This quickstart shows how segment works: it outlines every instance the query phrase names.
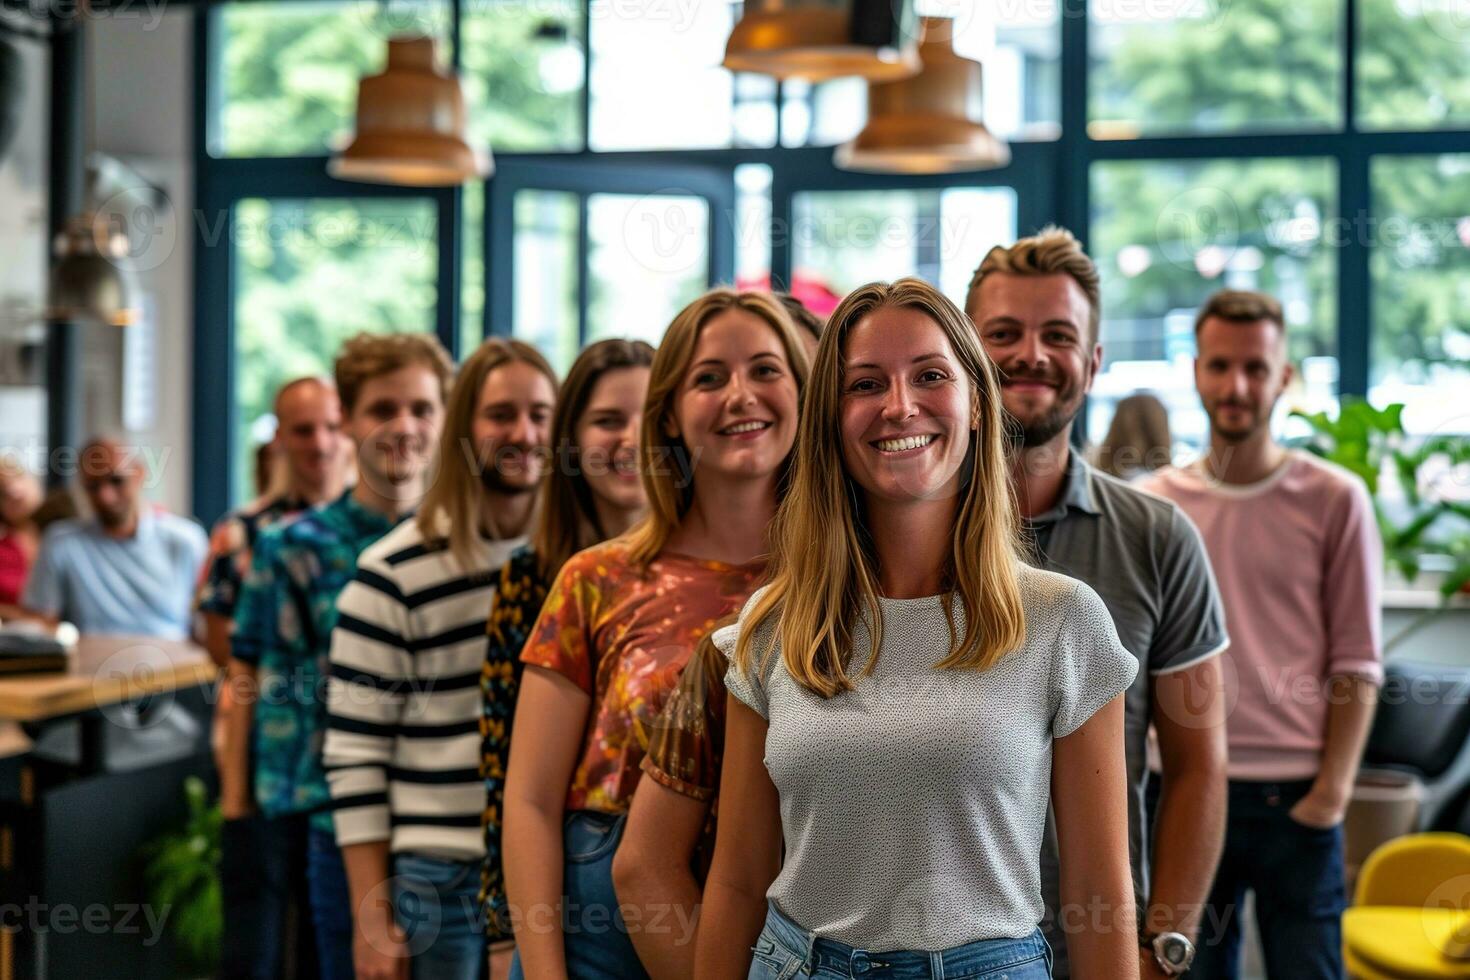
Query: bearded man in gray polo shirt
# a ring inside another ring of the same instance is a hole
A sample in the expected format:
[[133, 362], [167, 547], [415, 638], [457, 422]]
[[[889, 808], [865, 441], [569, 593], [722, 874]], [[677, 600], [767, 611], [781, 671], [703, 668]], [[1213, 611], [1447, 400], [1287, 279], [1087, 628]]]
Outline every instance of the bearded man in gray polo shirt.
[[[1073, 421], [1101, 364], [1098, 273], [1071, 233], [1050, 227], [1009, 247], [992, 248], [975, 272], [965, 306], [1001, 376], [1004, 406], [1017, 440], [1012, 481], [1038, 565], [1083, 580], [1102, 596], [1124, 646], [1139, 660], [1140, 668], [1125, 697], [1131, 857], [1140, 921], [1140, 958], [1144, 979], [1182, 974], [1192, 959], [1196, 932], [1212, 926], [1199, 920], [1222, 846], [1227, 795], [1224, 687], [1219, 653], [1227, 646], [1222, 607], [1198, 531], [1175, 505], [1092, 469], [1069, 445]], [[1050, 828], [1042, 848], [1042, 880], [1048, 920], [1043, 924], [1056, 955], [1054, 977], [1069, 977], [1064, 935], [1091, 922], [1093, 909], [1058, 909], [1059, 875], [1055, 835]], [[1147, 730], [1157, 730], [1164, 775], [1156, 827], [1149, 828], [1144, 804]]]

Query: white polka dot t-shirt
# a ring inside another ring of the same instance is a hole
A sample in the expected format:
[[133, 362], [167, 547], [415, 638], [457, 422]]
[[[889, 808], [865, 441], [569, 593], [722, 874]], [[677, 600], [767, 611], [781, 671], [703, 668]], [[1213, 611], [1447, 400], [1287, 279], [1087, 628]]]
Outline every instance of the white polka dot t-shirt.
[[[983, 939], [1028, 937], [1043, 917], [1038, 858], [1050, 794], [1052, 740], [1072, 733], [1131, 683], [1139, 664], [1121, 645], [1108, 611], [1092, 588], [1064, 576], [1023, 566], [1021, 584], [1028, 626], [1026, 643], [985, 672], [934, 668], [949, 652], [949, 631], [940, 596], [903, 600], [882, 599], [883, 638], [874, 672], [855, 680], [855, 689], [825, 700], [795, 684], [776, 650], [760, 676], [728, 670], [730, 693], [768, 720], [765, 763], [779, 794], [785, 849], [784, 866], [767, 895], [789, 919], [818, 935], [871, 951], [942, 950]], [[863, 625], [854, 630], [855, 674], [867, 658], [869, 634]], [[732, 657], [741, 623], [715, 634], [716, 645]], [[775, 621], [769, 619], [754, 638], [756, 653], [765, 649]], [[953, 616], [963, 637], [963, 607], [956, 601]]]

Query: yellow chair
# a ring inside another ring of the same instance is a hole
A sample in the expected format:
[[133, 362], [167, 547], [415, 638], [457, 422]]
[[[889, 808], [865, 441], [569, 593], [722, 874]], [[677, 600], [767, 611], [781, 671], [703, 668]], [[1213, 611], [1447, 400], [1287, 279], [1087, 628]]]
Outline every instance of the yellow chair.
[[1443, 980], [1447, 978], [1470, 978], [1470, 837], [1454, 833], [1422, 833], [1394, 839], [1375, 850], [1363, 865], [1356, 886], [1353, 906], [1343, 916], [1344, 959], [1349, 975], [1360, 980]]

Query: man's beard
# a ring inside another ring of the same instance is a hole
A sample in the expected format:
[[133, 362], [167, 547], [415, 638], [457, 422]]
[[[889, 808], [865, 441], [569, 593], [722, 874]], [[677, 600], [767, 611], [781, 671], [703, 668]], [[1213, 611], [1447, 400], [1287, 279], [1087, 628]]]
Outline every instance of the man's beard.
[[1006, 412], [1007, 429], [1013, 444], [1026, 450], [1047, 444], [1071, 423], [1082, 407], [1081, 387], [1059, 376], [1044, 374], [1004, 374], [1003, 380], [1016, 380], [1037, 381], [1055, 385], [1055, 405], [1038, 418], [1025, 422]]
[[1255, 412], [1251, 410], [1250, 415], [1251, 421], [1243, 427], [1233, 428], [1224, 428], [1216, 422], [1214, 412], [1210, 413], [1211, 432], [1229, 444], [1239, 444], [1248, 440], [1255, 435], [1265, 421], [1258, 416]]
[[[539, 478], [529, 482], [514, 482], [507, 480], [500, 470], [493, 457], [489, 460], [482, 462], [477, 468], [480, 481], [484, 490], [495, 495], [512, 496], [537, 492], [541, 482]], [[522, 451], [522, 457], [528, 464], [534, 457], [533, 451]]]

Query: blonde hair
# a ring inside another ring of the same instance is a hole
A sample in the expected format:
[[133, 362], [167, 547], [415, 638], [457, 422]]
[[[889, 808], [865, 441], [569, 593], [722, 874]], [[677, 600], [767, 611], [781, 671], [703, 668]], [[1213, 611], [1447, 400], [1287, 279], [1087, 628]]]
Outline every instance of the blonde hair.
[[334, 365], [334, 377], [344, 415], [349, 415], [354, 411], [361, 388], [367, 381], [399, 370], [413, 364], [421, 364], [433, 371], [439, 382], [441, 401], [446, 400], [447, 390], [454, 373], [454, 364], [437, 337], [423, 333], [400, 333], [376, 334], [363, 332], [349, 338], [343, 345]]
[[967, 290], [965, 306], [967, 311], [972, 310], [983, 281], [992, 274], [1003, 273], [1021, 276], [1040, 276], [1063, 274], [1071, 277], [1083, 291], [1089, 303], [1089, 324], [1092, 342], [1099, 340], [1101, 303], [1099, 274], [1095, 265], [1070, 231], [1057, 226], [1047, 226], [1036, 235], [1018, 240], [1011, 247], [995, 246], [986, 255], [975, 272]]
[[[693, 503], [694, 466], [682, 437], [667, 435], [681, 383], [693, 357], [700, 331], [713, 317], [732, 309], [741, 309], [763, 320], [777, 334], [800, 391], [804, 388], [810, 367], [796, 327], [782, 304], [768, 293], [717, 287], [698, 298], [677, 314], [666, 331], [655, 353], [641, 425], [639, 455], [642, 482], [648, 502], [648, 515], [627, 533], [630, 562], [643, 569], [658, 555]], [[784, 484], [795, 448], [782, 465], [781, 479]]]
[[932, 318], [945, 333], [971, 385], [977, 425], [967, 460], [969, 472], [951, 538], [952, 547], [945, 571], [947, 596], [961, 601], [967, 626], [964, 641], [959, 641], [949, 602], [944, 605], [950, 624], [950, 651], [937, 667], [984, 671], [1024, 642], [1027, 630], [1019, 583], [1020, 552], [1004, 437], [1004, 415], [994, 370], [966, 316], [931, 285], [913, 277], [891, 283], [873, 283], [850, 293], [830, 317], [817, 351], [799, 425], [797, 456], [789, 488], [772, 528], [771, 582], [748, 614], [737, 644], [736, 668], [749, 670], [756, 658], [751, 640], [760, 624], [774, 619], [784, 665], [799, 685], [825, 698], [850, 689], [855, 623], [870, 622], [870, 647], [863, 675], [875, 666], [883, 632], [877, 560], [865, 522], [859, 489], [845, 472], [841, 433], [842, 353], [849, 332], [866, 317], [883, 308], [912, 308]]
[[476, 544], [481, 533], [479, 508], [482, 486], [477, 468], [488, 463], [479, 459], [473, 447], [472, 427], [481, 390], [487, 377], [498, 368], [513, 362], [526, 363], [545, 375], [556, 393], [558, 383], [553, 370], [542, 355], [532, 346], [516, 339], [494, 337], [483, 342], [464, 363], [450, 394], [436, 457], [436, 472], [419, 506], [416, 521], [425, 539], [446, 537], [452, 554], [466, 570], [472, 568]]

